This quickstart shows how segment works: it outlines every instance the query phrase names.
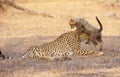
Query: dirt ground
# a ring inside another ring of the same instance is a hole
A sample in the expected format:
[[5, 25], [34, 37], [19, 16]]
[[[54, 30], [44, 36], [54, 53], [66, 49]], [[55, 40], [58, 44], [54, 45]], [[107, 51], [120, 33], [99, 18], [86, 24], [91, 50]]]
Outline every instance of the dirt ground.
[[[120, 20], [113, 17], [108, 16], [111, 12], [115, 12], [118, 18], [119, 16], [120, 18], [120, 12], [119, 10], [120, 8], [107, 6], [107, 5], [97, 1], [98, 0], [33, 0], [16, 0], [15, 3], [21, 6], [38, 12], [39, 14], [39, 15], [30, 15], [18, 10], [9, 7], [7, 12], [1, 13], [0, 14], [0, 48], [3, 52], [5, 54], [9, 56], [16, 56], [21, 55], [30, 47], [36, 45], [40, 45], [46, 42], [53, 40], [63, 33], [67, 32], [71, 30], [68, 23], [69, 19], [73, 17], [82, 17], [89, 21], [89, 22], [99, 28], [98, 24], [95, 19], [95, 16], [98, 16], [101, 21], [103, 25], [103, 33], [102, 31], [104, 44], [103, 49], [104, 55], [100, 56], [74, 56], [73, 55], [72, 60], [62, 61], [49, 61], [43, 60], [29, 59], [25, 59], [21, 61], [15, 62], [11, 62], [1, 61], [0, 59], [0, 77], [120, 77], [120, 28], [119, 23], [120, 25]], [[45, 17], [41, 16], [40, 13], [45, 13], [54, 16], [54, 18]], [[87, 46], [83, 42], [83, 47]], [[92, 44], [88, 45], [92, 47]]]

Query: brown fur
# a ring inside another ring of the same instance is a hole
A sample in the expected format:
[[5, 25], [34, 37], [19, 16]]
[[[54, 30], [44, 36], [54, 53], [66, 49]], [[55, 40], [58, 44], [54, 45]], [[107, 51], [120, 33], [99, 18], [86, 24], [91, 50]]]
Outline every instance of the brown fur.
[[86, 34], [87, 37], [88, 35], [88, 40], [92, 42], [95, 46], [95, 47], [99, 45], [97, 44], [100, 44], [99, 50], [102, 50], [102, 37], [101, 39], [102, 36], [101, 31], [103, 30], [102, 25], [100, 21], [96, 15], [96, 19], [100, 26], [100, 29], [98, 29], [90, 24], [85, 20], [82, 18], [74, 18], [70, 19], [69, 23], [71, 27], [72, 28], [77, 27], [81, 32]]

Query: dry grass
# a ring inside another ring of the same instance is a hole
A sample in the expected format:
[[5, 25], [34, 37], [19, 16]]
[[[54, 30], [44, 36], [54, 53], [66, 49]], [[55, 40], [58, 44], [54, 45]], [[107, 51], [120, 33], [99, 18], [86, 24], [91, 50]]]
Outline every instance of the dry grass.
[[[106, 36], [110, 36], [108, 37], [103, 37], [104, 44], [104, 48], [103, 53], [104, 51], [105, 55], [99, 57], [95, 56], [79, 57], [78, 56], [72, 57], [72, 61], [65, 61], [59, 62], [39, 60], [28, 59], [18, 62], [12, 62], [8, 63], [6, 62], [0, 61], [0, 77], [119, 77], [120, 75], [120, 47], [119, 49], [120, 43], [120, 30], [120, 25], [119, 27], [120, 22], [114, 18], [111, 18], [107, 17], [107, 14], [112, 11], [117, 13], [117, 16], [120, 16], [120, 11], [116, 8], [111, 7], [107, 7], [100, 3], [96, 2], [96, 0], [44, 0], [33, 0], [28, 0], [17, 0], [16, 2], [17, 4], [29, 9], [37, 11], [39, 14], [42, 13], [46, 13], [55, 16], [55, 18], [44, 17], [40, 15], [30, 15], [18, 10], [11, 8], [9, 8], [7, 12], [3, 13], [0, 14], [0, 47], [3, 52], [8, 55], [16, 56], [20, 55], [24, 52], [31, 46], [36, 45], [40, 45], [45, 42], [47, 42], [53, 40], [62, 33], [67, 32], [71, 30], [68, 25], [68, 22], [71, 17], [74, 17], [79, 16], [84, 18], [88, 20], [91, 24], [96, 25], [96, 27], [99, 27], [97, 21], [96, 23], [95, 16], [97, 15], [101, 21], [103, 25], [104, 30], [103, 31], [103, 35]], [[116, 37], [111, 37], [111, 36], [115, 36]], [[83, 47], [85, 47], [83, 43]]]

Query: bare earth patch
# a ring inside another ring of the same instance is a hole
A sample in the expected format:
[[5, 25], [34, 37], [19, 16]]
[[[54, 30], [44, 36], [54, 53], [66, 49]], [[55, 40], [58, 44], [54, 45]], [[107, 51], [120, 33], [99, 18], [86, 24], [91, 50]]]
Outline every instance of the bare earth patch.
[[[38, 12], [39, 13], [43, 12], [55, 16], [55, 18], [43, 17], [40, 15], [29, 15], [21, 11], [11, 8], [9, 8], [7, 12], [3, 13], [0, 14], [0, 48], [3, 52], [5, 54], [9, 56], [19, 56], [26, 52], [28, 48], [34, 45], [40, 45], [46, 42], [53, 40], [63, 33], [71, 30], [68, 24], [69, 19], [72, 17], [78, 16], [83, 17], [88, 20], [91, 24], [96, 25], [96, 27], [99, 27], [97, 21], [96, 23], [95, 16], [97, 15], [101, 21], [103, 25], [104, 30], [103, 31], [103, 38], [104, 44], [103, 49], [104, 55], [100, 56], [75, 56], [71, 57], [72, 59], [73, 60], [61, 61], [51, 61], [31, 59], [25, 59], [21, 61], [13, 62], [15, 61], [8, 61], [10, 62], [0, 60], [0, 77], [120, 77], [120, 28], [119, 24], [120, 26], [119, 18], [117, 21], [116, 19], [107, 17], [106, 15], [109, 11], [113, 11], [117, 13], [118, 17], [120, 13], [118, 9], [111, 8], [105, 7], [99, 3], [94, 0], [50, 0], [48, 3], [48, 0], [33, 0], [28, 0], [30, 1], [24, 0], [17, 0], [16, 3], [24, 7], [29, 8]], [[89, 45], [85, 45], [83, 42], [81, 48], [83, 48], [89, 46], [93, 47], [92, 43]]]

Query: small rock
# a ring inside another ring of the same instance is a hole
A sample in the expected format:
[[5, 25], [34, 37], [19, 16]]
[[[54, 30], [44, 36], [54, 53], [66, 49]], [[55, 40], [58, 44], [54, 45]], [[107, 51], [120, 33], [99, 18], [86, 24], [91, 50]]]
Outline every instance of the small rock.
[[114, 12], [108, 12], [106, 16], [109, 17], [116, 17], [116, 13]]

